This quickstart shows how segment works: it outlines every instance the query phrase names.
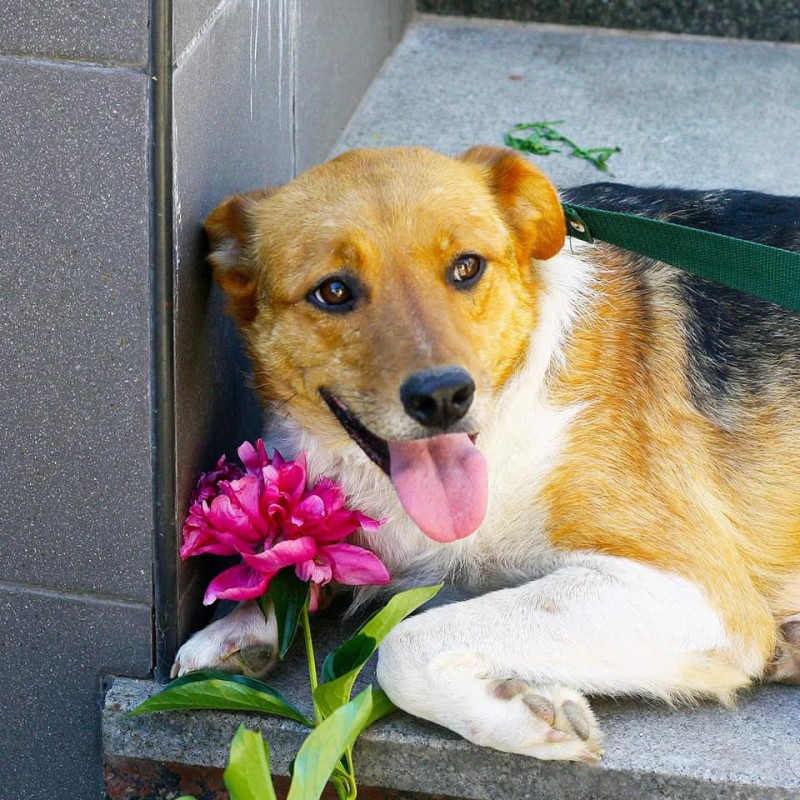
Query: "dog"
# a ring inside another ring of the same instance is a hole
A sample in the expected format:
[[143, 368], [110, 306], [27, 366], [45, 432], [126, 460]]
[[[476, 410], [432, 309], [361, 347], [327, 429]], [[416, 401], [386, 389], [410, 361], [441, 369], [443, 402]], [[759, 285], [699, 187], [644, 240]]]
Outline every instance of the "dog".
[[[635, 695], [674, 701], [712, 698], [730, 704], [738, 691], [760, 680], [800, 683], [800, 316], [615, 247], [567, 240], [558, 191], [525, 157], [503, 148], [476, 146], [455, 159], [420, 148], [356, 149], [310, 170], [283, 187], [233, 196], [207, 219], [211, 263], [253, 363], [256, 388], [270, 416], [269, 440], [285, 453], [306, 452], [311, 478], [324, 474], [341, 481], [354, 507], [388, 524], [361, 539], [388, 565], [395, 589], [442, 581], [461, 588], [468, 599], [430, 609], [401, 623], [380, 647], [377, 680], [397, 706], [484, 746], [545, 759], [597, 761], [603, 742], [587, 695]], [[563, 192], [568, 202], [640, 214], [800, 251], [800, 200], [739, 191], [707, 192], [636, 188], [603, 182]], [[198, 668], [261, 670], [265, 664], [247, 654], [274, 653], [275, 629], [253, 603], [246, 603], [190, 640], [179, 652], [174, 674]]]

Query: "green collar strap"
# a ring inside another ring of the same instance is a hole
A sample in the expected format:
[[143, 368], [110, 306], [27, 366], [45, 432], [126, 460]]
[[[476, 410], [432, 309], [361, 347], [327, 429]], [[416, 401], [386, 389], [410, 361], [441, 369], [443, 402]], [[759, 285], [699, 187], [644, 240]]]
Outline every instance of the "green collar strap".
[[568, 235], [589, 242], [598, 239], [680, 268], [697, 276], [795, 311], [800, 312], [800, 253], [794, 252], [698, 229], [624, 213], [607, 211], [571, 204], [563, 204]]

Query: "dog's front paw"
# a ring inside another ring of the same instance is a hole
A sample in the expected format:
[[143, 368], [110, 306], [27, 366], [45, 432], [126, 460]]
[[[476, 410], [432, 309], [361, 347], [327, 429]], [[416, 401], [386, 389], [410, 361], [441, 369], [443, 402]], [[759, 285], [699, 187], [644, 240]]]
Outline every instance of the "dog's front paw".
[[573, 760], [596, 763], [603, 754], [602, 737], [593, 713], [585, 697], [573, 689], [560, 685], [536, 685], [520, 679], [487, 682], [490, 703], [496, 707], [490, 718], [497, 723], [482, 730], [477, 726], [472, 739], [477, 743], [498, 749], [528, 755], [547, 760]]
[[241, 604], [229, 614], [193, 635], [179, 650], [171, 670], [171, 678], [177, 678], [191, 671], [211, 669], [240, 674], [255, 678], [263, 678], [274, 666], [278, 660], [277, 629], [274, 614], [270, 613], [269, 621], [265, 619], [257, 603], [250, 601]]

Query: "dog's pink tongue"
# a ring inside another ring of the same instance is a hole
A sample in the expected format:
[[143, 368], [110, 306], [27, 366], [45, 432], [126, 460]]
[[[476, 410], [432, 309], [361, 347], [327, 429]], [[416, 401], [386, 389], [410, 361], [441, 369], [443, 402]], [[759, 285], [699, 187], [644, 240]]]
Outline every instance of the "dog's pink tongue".
[[449, 542], [466, 537], [475, 531], [483, 520], [487, 509], [488, 481], [485, 458], [466, 434], [448, 434], [428, 439], [406, 442], [388, 442], [391, 462], [391, 479], [405, 510], [422, 532], [436, 541]]

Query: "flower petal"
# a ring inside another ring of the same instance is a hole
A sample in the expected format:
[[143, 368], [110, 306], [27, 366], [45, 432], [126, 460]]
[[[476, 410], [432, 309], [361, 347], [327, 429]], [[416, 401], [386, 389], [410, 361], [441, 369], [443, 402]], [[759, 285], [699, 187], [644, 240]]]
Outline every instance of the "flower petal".
[[386, 567], [374, 553], [354, 545], [342, 543], [319, 547], [319, 557], [331, 563], [333, 578], [338, 582], [345, 585], [385, 585], [391, 581], [391, 577]]
[[335, 511], [343, 507], [345, 502], [345, 496], [340, 485], [329, 479], [321, 479], [309, 490], [309, 494], [315, 495], [321, 498], [328, 512]]
[[218, 599], [226, 599], [239, 601], [253, 599], [262, 595], [267, 589], [270, 578], [242, 563], [225, 570], [212, 580], [207, 589], [203, 601], [205, 605], [209, 605]]
[[313, 558], [316, 554], [317, 548], [316, 542], [311, 537], [301, 537], [297, 539], [281, 541], [261, 553], [251, 555], [243, 554], [244, 561], [251, 567], [264, 575], [269, 575], [270, 577], [285, 567], [298, 564]]
[[188, 520], [183, 530], [183, 542], [179, 550], [181, 559], [208, 553], [221, 556], [238, 555], [242, 550], [239, 539], [231, 533], [216, 531], [203, 520], [198, 525]]
[[324, 518], [326, 513], [326, 509], [324, 501], [319, 497], [315, 495], [309, 495], [304, 498], [295, 508], [290, 520], [296, 525], [301, 525], [307, 520], [312, 520], [316, 521]]
[[224, 531], [247, 538], [252, 538], [256, 533], [248, 515], [235, 500], [226, 494], [216, 496], [205, 511], [205, 516], [209, 523], [217, 530]]
[[326, 543], [337, 541], [353, 534], [362, 528], [368, 531], [376, 531], [382, 523], [367, 516], [357, 511], [343, 508], [329, 514], [324, 521], [324, 525], [318, 530], [314, 528], [312, 534], [319, 543]]
[[262, 469], [270, 464], [270, 460], [267, 454], [263, 439], [258, 439], [256, 443], [255, 447], [248, 441], [243, 442], [237, 452], [241, 461], [245, 466], [248, 475], [256, 477], [260, 477]]
[[213, 470], [201, 474], [191, 498], [190, 505], [213, 499], [219, 493], [219, 485], [220, 481], [235, 480], [243, 475], [242, 469], [234, 463], [227, 461], [224, 453], [218, 460]]
[[260, 500], [262, 489], [262, 483], [258, 478], [251, 476], [246, 476], [240, 479], [221, 485], [225, 492], [246, 515], [253, 527], [263, 538], [271, 529], [270, 521], [262, 515], [260, 507]]
[[314, 584], [323, 585], [329, 583], [332, 577], [332, 569], [331, 565], [327, 560], [313, 558], [298, 564], [295, 568], [295, 572], [298, 578], [305, 582], [310, 582]]

